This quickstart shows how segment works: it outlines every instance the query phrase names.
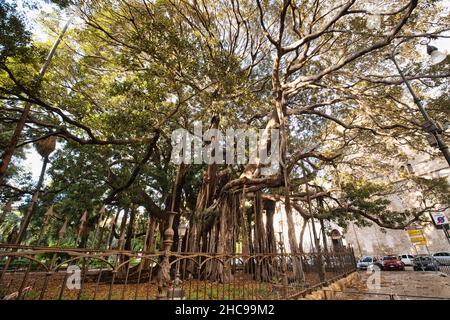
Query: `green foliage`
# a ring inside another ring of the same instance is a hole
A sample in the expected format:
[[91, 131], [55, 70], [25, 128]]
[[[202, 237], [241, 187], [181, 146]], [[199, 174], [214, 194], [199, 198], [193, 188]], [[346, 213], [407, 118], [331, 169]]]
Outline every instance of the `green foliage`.
[[4, 63], [9, 58], [22, 55], [30, 49], [31, 41], [31, 33], [27, 30], [23, 21], [23, 16], [17, 12], [15, 5], [5, 0], [0, 0], [0, 63]]
[[[428, 212], [437, 207], [449, 207], [450, 191], [450, 187], [446, 178], [427, 179], [419, 177], [415, 177], [405, 182], [399, 182], [395, 184], [379, 183], [374, 182], [363, 179], [358, 179], [348, 176], [343, 181], [339, 207], [323, 208], [319, 210], [320, 217], [330, 219], [335, 221], [341, 226], [346, 228], [349, 222], [353, 222], [359, 226], [366, 226], [370, 225], [374, 222], [381, 226], [389, 228], [402, 228], [407, 225], [408, 221], [426, 221]], [[417, 206], [411, 209], [406, 209], [399, 211], [392, 209], [392, 202], [396, 196], [405, 197], [412, 189], [419, 192], [418, 198], [410, 200], [412, 203], [417, 202]]]

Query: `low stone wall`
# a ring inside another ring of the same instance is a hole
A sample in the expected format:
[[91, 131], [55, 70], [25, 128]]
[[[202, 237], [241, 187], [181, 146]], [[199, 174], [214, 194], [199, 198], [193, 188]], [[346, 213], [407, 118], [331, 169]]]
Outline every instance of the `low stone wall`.
[[354, 272], [344, 278], [340, 279], [325, 287], [321, 287], [321, 288], [308, 294], [299, 300], [332, 300], [334, 297], [334, 291], [344, 291], [344, 289], [348, 287], [352, 287], [360, 283], [361, 277], [358, 272]]

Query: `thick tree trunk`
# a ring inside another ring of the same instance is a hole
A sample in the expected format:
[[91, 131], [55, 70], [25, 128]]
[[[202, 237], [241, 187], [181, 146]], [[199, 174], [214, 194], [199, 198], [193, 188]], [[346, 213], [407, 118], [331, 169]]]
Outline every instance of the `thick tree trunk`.
[[154, 252], [155, 248], [155, 235], [157, 224], [157, 219], [153, 217], [150, 214], [147, 228], [147, 232], [145, 241], [144, 246], [144, 252]]
[[322, 237], [323, 249], [326, 254], [328, 252], [327, 239], [326, 232], [323, 219], [319, 219], [320, 224], [321, 228]]
[[[103, 227], [102, 225], [103, 219], [102, 213], [99, 218], [98, 225], [98, 234], [99, 232], [97, 243], [96, 242], [95, 247], [98, 251], [101, 248], [103, 240], [105, 229], [106, 229], [105, 222], [103, 223]], [[107, 215], [103, 218], [106, 220], [103, 221], [107, 221], [109, 218], [111, 214], [111, 211], [108, 211]]]
[[126, 233], [124, 249], [127, 250], [132, 250], [132, 240], [134, 229], [134, 225], [136, 213], [136, 210], [133, 205], [130, 209], [130, 216], [128, 224]]
[[242, 255], [246, 255], [250, 254], [250, 233], [248, 225], [248, 219], [245, 204], [245, 187], [244, 187], [240, 203], [240, 211], [241, 225], [242, 247]]
[[107, 247], [110, 251], [112, 248], [112, 244], [115, 236], [114, 232], [116, 227], [117, 226], [120, 212], [120, 208], [117, 208], [117, 212], [111, 226], [111, 228], [108, 240]]
[[273, 222], [274, 223], [275, 206], [275, 202], [274, 201], [267, 200], [265, 201], [266, 217], [266, 230], [268, 246], [268, 253], [276, 253], [277, 246], [276, 245], [276, 241]]
[[300, 234], [299, 243], [299, 253], [304, 253], [303, 243], [304, 241], [304, 234], [306, 229], [308, 225], [309, 218], [303, 218], [303, 222], [302, 227]]

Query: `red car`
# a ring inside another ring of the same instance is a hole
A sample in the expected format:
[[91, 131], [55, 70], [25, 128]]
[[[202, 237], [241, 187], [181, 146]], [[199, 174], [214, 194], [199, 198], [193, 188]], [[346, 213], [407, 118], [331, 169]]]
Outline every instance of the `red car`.
[[405, 266], [403, 262], [396, 256], [392, 256], [384, 256], [382, 261], [381, 264], [381, 269], [385, 271], [388, 270], [398, 270], [403, 271], [405, 270]]

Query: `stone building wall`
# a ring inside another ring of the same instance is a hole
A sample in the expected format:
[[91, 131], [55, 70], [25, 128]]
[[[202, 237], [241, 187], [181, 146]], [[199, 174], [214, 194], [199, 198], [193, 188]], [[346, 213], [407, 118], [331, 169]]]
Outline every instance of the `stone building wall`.
[[[413, 246], [410, 241], [406, 230], [396, 230], [384, 229], [374, 225], [370, 227], [360, 228], [351, 224], [344, 235], [347, 242], [353, 246], [356, 254], [363, 255], [372, 255], [379, 256], [387, 254], [393, 254], [412, 253], [410, 254], [444, 251], [450, 251], [450, 245], [442, 229], [437, 229], [431, 222], [424, 225], [424, 233], [428, 243], [428, 247], [422, 246]], [[431, 160], [427, 154], [411, 154], [409, 163], [399, 164], [399, 170], [407, 170], [417, 176], [428, 178], [446, 177], [450, 180], [450, 169], [444, 159]], [[395, 195], [391, 197], [391, 209], [401, 211], [405, 209], [418, 207], [420, 205], [416, 201], [416, 192]], [[446, 210], [447, 217], [450, 217], [450, 210]]]
[[377, 226], [360, 228], [351, 224], [345, 235], [346, 242], [353, 246], [356, 255], [361, 256], [366, 255], [375, 256], [407, 254], [427, 253], [427, 247], [430, 253], [441, 251], [450, 251], [450, 245], [445, 236], [443, 230], [437, 229], [431, 223], [424, 228], [424, 233], [428, 243], [428, 246], [413, 246], [410, 241], [406, 230], [395, 230], [383, 229]]

